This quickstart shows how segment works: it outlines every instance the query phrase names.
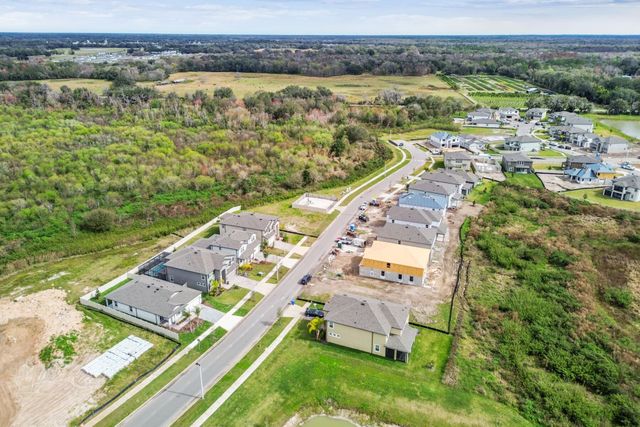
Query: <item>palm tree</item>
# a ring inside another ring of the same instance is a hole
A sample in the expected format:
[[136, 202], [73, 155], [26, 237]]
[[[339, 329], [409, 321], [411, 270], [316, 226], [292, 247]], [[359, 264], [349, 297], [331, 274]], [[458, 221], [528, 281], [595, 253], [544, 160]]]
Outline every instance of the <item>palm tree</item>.
[[308, 328], [308, 332], [311, 334], [315, 332], [316, 341], [317, 340], [319, 340], [321, 331], [322, 331], [323, 327], [323, 320], [317, 317], [315, 317], [309, 321], [307, 326]]

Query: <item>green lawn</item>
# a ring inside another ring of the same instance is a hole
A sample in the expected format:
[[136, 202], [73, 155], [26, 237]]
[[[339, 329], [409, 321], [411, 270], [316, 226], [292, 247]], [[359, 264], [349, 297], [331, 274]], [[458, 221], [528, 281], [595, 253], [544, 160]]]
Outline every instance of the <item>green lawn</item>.
[[252, 269], [247, 272], [247, 277], [253, 280], [258, 281], [262, 280], [275, 266], [275, 263], [265, 262], [255, 263], [251, 264]]
[[[587, 189], [575, 190], [559, 193], [561, 194], [575, 199], [584, 200], [593, 203], [619, 209], [631, 210], [633, 211], [640, 212], [640, 202], [623, 201], [604, 196], [601, 188], [597, 189]], [[587, 198], [585, 199], [585, 194]]]
[[91, 300], [100, 304], [104, 304], [105, 298], [106, 296], [130, 282], [131, 280], [130, 278], [126, 278], [126, 279], [115, 285], [105, 292], [101, 294], [100, 294], [96, 297], [91, 298]]
[[506, 181], [512, 183], [527, 187], [536, 188], [544, 188], [543, 184], [538, 177], [534, 174], [520, 174], [506, 173]]
[[531, 157], [566, 157], [564, 154], [558, 151], [551, 149], [542, 149], [542, 150], [535, 152], [529, 153], [530, 158]]
[[263, 297], [263, 295], [257, 292], [253, 292], [249, 298], [234, 314], [238, 316], [244, 316], [249, 313], [250, 310], [254, 308]]
[[474, 188], [468, 196], [466, 197], [468, 201], [475, 202], [481, 204], [486, 204], [489, 200], [492, 190], [498, 183], [494, 181], [483, 180], [481, 184]]
[[[435, 426], [471, 424], [478, 425], [529, 425], [515, 412], [509, 408], [475, 394], [448, 387], [440, 383], [452, 340], [451, 336], [422, 329], [413, 347], [410, 363], [403, 364], [361, 352], [314, 341], [306, 331], [306, 322], [300, 322], [275, 351], [260, 367], [205, 424], [210, 426], [282, 425], [297, 412], [304, 417], [323, 411], [331, 412], [343, 407], [368, 416], [372, 422], [389, 423], [400, 425], [425, 425], [425, 417], [428, 413], [428, 425]], [[214, 399], [195, 404], [203, 409], [198, 412], [192, 411], [189, 417], [183, 417], [176, 425], [189, 425]]]
[[284, 266], [280, 266], [278, 270], [278, 275], [274, 274], [267, 282], [267, 283], [278, 284], [284, 277], [289, 272], [289, 268], [288, 268]]
[[491, 108], [512, 107], [520, 109], [524, 109], [529, 98], [527, 95], [516, 96], [508, 95], [502, 95], [498, 93], [492, 94], [472, 94], [469, 95], [478, 103]]
[[120, 422], [131, 413], [164, 387], [179, 374], [219, 340], [223, 337], [226, 332], [223, 328], [217, 328], [207, 337], [169, 368], [155, 379], [148, 385], [113, 412], [96, 424], [100, 427], [113, 426]]
[[173, 426], [191, 426], [196, 419], [210, 406], [214, 403], [221, 394], [232, 385], [235, 381], [264, 351], [282, 331], [291, 319], [287, 318], [279, 318], [269, 330], [247, 354], [232, 368], [210, 389], [205, 394], [205, 398], [196, 402], [181, 416], [174, 422]]
[[212, 307], [216, 309], [224, 312], [228, 312], [232, 308], [250, 291], [240, 287], [235, 286], [230, 289], [224, 291], [219, 295], [215, 297], [211, 295], [203, 295], [203, 301]]

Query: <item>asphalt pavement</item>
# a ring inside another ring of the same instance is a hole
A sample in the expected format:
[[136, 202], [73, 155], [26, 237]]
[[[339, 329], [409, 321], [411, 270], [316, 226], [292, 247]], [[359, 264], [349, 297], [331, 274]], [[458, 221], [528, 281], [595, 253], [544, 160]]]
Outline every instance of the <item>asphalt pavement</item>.
[[[419, 166], [423, 165], [428, 155], [410, 143], [405, 146], [413, 156], [409, 163], [374, 185], [353, 199], [315, 241], [306, 254], [274, 289], [233, 329], [213, 348], [203, 355], [199, 362], [202, 368], [203, 383], [206, 391], [210, 388], [249, 351], [278, 318], [279, 309], [284, 308], [290, 300], [295, 299], [303, 287], [297, 283], [304, 274], [315, 271], [321, 267], [323, 261], [333, 246], [335, 238], [343, 233], [358, 211], [359, 206], [384, 192], [392, 185], [411, 173]], [[120, 424], [124, 426], [147, 427], [168, 426], [200, 397], [200, 380], [197, 366], [190, 366], [173, 383], [148, 401]]]

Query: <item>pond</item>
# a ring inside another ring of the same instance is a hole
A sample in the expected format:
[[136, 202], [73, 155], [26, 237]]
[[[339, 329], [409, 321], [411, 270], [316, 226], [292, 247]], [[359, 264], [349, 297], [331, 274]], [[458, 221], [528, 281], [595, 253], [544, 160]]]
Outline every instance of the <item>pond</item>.
[[602, 120], [602, 123], [615, 128], [632, 137], [636, 138], [640, 138], [640, 120], [636, 121], [630, 120]]
[[324, 415], [319, 415], [313, 417], [309, 419], [300, 426], [303, 427], [354, 427], [358, 425], [350, 421], [345, 419], [332, 417]]

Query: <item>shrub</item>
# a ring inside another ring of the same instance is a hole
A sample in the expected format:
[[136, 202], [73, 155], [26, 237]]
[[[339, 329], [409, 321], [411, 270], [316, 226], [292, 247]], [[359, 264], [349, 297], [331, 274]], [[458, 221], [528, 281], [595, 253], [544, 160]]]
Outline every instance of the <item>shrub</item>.
[[614, 306], [622, 308], [626, 308], [630, 307], [633, 297], [630, 291], [626, 289], [619, 288], [613, 287], [609, 287], [604, 292], [604, 298], [606, 302]]
[[116, 220], [116, 216], [113, 212], [106, 209], [98, 208], [87, 213], [83, 218], [81, 225], [82, 229], [93, 232], [105, 232], [111, 230]]

